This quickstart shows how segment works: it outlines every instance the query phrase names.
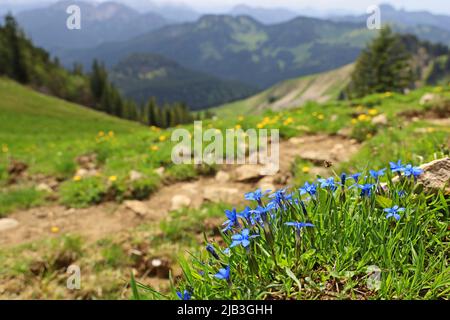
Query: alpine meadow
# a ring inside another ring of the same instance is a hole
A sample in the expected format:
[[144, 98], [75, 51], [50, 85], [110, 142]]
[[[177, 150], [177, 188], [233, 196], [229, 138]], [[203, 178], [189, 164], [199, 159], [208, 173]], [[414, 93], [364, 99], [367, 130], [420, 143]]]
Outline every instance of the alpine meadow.
[[[430, 7], [394, 7], [391, 1], [368, 8], [349, 0], [340, 4], [305, 1], [284, 6], [273, 0], [259, 7], [247, 0], [202, 6], [200, 2], [140, 1], [54, 1], [44, 4], [29, 0], [20, 5], [8, 1], [1, 10], [0, 35], [0, 300], [147, 300], [173, 300], [179, 304], [143, 305], [179, 317], [218, 317], [217, 307], [225, 307], [222, 316], [244, 318], [278, 313], [278, 300], [301, 311], [304, 300], [433, 300], [446, 303], [450, 298], [450, 12], [444, 3], [440, 14]], [[215, 305], [211, 300], [242, 302], [242, 309], [225, 304]], [[199, 306], [186, 300], [209, 300]]]

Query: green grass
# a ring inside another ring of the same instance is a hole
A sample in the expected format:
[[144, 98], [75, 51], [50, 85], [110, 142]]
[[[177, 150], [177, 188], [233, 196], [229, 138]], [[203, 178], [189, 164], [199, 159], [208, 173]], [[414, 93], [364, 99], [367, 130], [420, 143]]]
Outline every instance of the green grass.
[[0, 191], [0, 218], [4, 216], [8, 213], [15, 210], [22, 209], [26, 209], [38, 205], [45, 203], [45, 193], [38, 191], [33, 187], [29, 188], [25, 188], [13, 190], [5, 191]]
[[[302, 98], [307, 92], [310, 94], [320, 92], [320, 94], [314, 95], [314, 98], [304, 99], [307, 101], [321, 98], [328, 101], [336, 99], [347, 83], [352, 66], [349, 65], [336, 70], [287, 80], [275, 85], [268, 89], [251, 97], [241, 100], [233, 102], [210, 109], [221, 118], [228, 117], [232, 117], [238, 114], [244, 115], [255, 114], [260, 114], [267, 110], [280, 108], [275, 106], [277, 102], [287, 96], [291, 97], [290, 101], [294, 101]], [[289, 102], [282, 103], [282, 109], [288, 109], [298, 107]]]

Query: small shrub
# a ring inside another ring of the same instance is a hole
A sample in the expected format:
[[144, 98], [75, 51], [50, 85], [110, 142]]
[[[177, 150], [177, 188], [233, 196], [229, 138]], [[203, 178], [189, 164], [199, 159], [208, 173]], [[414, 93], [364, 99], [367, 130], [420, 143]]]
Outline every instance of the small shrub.
[[88, 178], [83, 178], [78, 181], [67, 181], [60, 186], [60, 200], [62, 204], [73, 207], [87, 207], [87, 206], [100, 203], [107, 192], [105, 183], [101, 179], [97, 177], [90, 177]]

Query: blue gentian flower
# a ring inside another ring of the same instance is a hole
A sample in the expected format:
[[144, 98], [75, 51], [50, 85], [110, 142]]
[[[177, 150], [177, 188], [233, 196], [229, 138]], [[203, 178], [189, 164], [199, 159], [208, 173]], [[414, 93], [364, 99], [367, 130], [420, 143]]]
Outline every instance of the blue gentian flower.
[[261, 204], [262, 199], [266, 194], [270, 192], [270, 190], [268, 190], [264, 192], [261, 191], [261, 189], [257, 189], [256, 191], [247, 193], [245, 195], [245, 199], [248, 200], [253, 201], [257, 201], [259, 205], [260, 204]]
[[362, 197], [366, 197], [364, 196], [370, 197], [372, 193], [372, 190], [374, 186], [373, 184], [365, 184], [361, 185], [358, 185], [358, 188], [362, 190], [361, 191], [360, 196]]
[[247, 229], [243, 229], [241, 233], [239, 234], [233, 235], [231, 239], [233, 240], [232, 245], [231, 243], [230, 248], [232, 248], [236, 246], [241, 245], [245, 248], [247, 248], [250, 244], [250, 239], [258, 237], [258, 235], [254, 235], [250, 236], [250, 231]]
[[307, 182], [305, 182], [304, 186], [299, 189], [300, 193], [300, 195], [303, 195], [307, 193], [312, 197], [316, 195], [317, 191], [317, 186], [314, 184], [313, 183], [311, 184]]
[[384, 176], [386, 168], [385, 170], [385, 168], [377, 171], [375, 170], [371, 170], [369, 171], [371, 176], [377, 181], [379, 180], [379, 177]]
[[191, 293], [186, 290], [185, 289], [183, 293], [179, 292], [176, 293], [180, 300], [191, 300]]
[[337, 187], [335, 183], [335, 181], [333, 177], [331, 177], [327, 179], [320, 178], [322, 179], [318, 179], [319, 184], [320, 182], [320, 187], [323, 188], [330, 189], [328, 190], [334, 191], [338, 188]]
[[344, 186], [346, 182], [347, 176], [347, 174], [346, 173], [342, 173], [340, 179], [341, 177], [341, 185]]
[[220, 258], [215, 250], [215, 249], [212, 244], [207, 244], [206, 247], [206, 249], [215, 259], [220, 260]]
[[286, 222], [285, 225], [294, 227], [296, 232], [297, 237], [300, 237], [302, 229], [308, 227], [315, 227], [312, 223], [298, 222]]
[[361, 175], [361, 173], [356, 173], [352, 175], [351, 174], [351, 178], [356, 182], [354, 183], [358, 183], [359, 179], [359, 178]]
[[399, 197], [404, 197], [406, 194], [407, 193], [403, 190], [400, 190], [397, 192]]
[[306, 227], [315, 227], [312, 223], [296, 222], [286, 222], [285, 225], [294, 227], [298, 230], [299, 230]]
[[398, 212], [402, 212], [405, 211], [405, 208], [401, 208], [397, 205], [393, 206], [395, 207], [389, 208], [384, 209], [384, 212], [387, 212], [386, 219], [393, 217], [395, 218], [395, 220], [399, 221], [401, 217], [400, 216], [398, 213]]
[[252, 215], [252, 210], [251, 208], [247, 206], [243, 211], [239, 213], [239, 216], [247, 221], [247, 223], [252, 225], [254, 224], [253, 213]]
[[397, 163], [393, 162], [390, 162], [390, 168], [392, 173], [401, 172], [405, 171], [404, 170], [404, 167], [401, 162], [401, 160], [398, 160]]
[[213, 275], [217, 278], [223, 280], [227, 280], [227, 282], [230, 278], [230, 266], [226, 266], [226, 268], [223, 268], [219, 270], [217, 274]]
[[292, 199], [292, 194], [286, 194], [286, 189], [281, 189], [270, 195], [270, 198], [272, 198], [274, 202], [280, 206], [281, 206], [283, 201], [287, 201], [291, 199]]
[[422, 169], [418, 167], [414, 167], [410, 164], [409, 164], [404, 167], [404, 175], [408, 177], [414, 177], [414, 179], [415, 179], [420, 176], [423, 172], [423, 170]]
[[239, 215], [237, 213], [235, 208], [234, 207], [231, 211], [229, 210], [225, 210], [225, 213], [228, 219], [228, 220], [222, 224], [227, 226], [223, 229], [223, 232], [227, 231], [233, 228], [234, 227], [240, 227], [238, 219]]

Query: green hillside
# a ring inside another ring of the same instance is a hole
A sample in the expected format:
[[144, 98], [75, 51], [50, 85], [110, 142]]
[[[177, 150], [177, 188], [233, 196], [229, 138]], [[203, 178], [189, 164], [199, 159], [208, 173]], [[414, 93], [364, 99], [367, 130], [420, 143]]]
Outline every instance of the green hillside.
[[159, 105], [170, 103], [182, 102], [187, 104], [191, 110], [195, 110], [218, 105], [247, 97], [255, 93], [256, 89], [237, 81], [230, 81], [224, 80], [199, 72], [186, 68], [171, 60], [161, 56], [153, 54], [132, 54], [115, 66], [111, 73], [111, 79], [118, 87], [125, 96], [141, 103], [145, 103], [153, 96]]
[[223, 105], [219, 107], [212, 109], [217, 115], [226, 117], [236, 115], [236, 113], [243, 114], [256, 114], [268, 109], [276, 111], [279, 110], [292, 108], [300, 106], [309, 101], [324, 102], [337, 98], [341, 90], [345, 88], [349, 81], [351, 73], [353, 69], [353, 65], [348, 65], [341, 68], [331, 71], [284, 81], [256, 95], [246, 99]]
[[[0, 138], [0, 145], [4, 146], [4, 155], [33, 164], [30, 170], [46, 173], [54, 173], [64, 169], [64, 163], [68, 161], [72, 162], [74, 156], [89, 148], [90, 144], [95, 143], [95, 138], [101, 130], [106, 133], [111, 131], [116, 135], [130, 134], [146, 128], [133, 122], [123, 120], [74, 104], [53, 97], [38, 93], [5, 78], [0, 78]], [[0, 165], [4, 161], [6, 157], [0, 157]]]

